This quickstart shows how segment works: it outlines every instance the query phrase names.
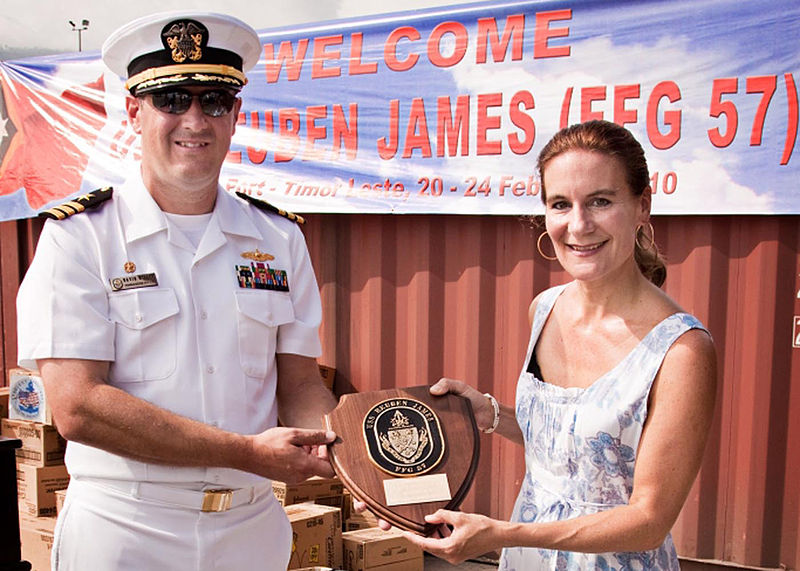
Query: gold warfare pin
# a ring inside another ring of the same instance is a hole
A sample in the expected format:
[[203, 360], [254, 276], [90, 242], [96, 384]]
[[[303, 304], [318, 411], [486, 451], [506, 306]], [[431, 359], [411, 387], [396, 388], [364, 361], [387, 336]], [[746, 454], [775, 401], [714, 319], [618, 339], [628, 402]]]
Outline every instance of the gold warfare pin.
[[255, 261], [260, 262], [270, 261], [275, 259], [273, 255], [266, 253], [262, 252], [257, 248], [253, 251], [247, 251], [242, 253], [241, 256], [243, 258]]

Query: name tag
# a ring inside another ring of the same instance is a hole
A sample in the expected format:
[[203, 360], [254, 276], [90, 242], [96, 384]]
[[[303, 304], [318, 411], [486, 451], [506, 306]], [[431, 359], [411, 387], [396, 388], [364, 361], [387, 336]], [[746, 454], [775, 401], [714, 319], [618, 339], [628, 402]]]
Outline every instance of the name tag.
[[157, 286], [158, 284], [157, 278], [155, 273], [146, 273], [137, 275], [113, 278], [109, 279], [112, 291], [118, 291], [141, 288]]

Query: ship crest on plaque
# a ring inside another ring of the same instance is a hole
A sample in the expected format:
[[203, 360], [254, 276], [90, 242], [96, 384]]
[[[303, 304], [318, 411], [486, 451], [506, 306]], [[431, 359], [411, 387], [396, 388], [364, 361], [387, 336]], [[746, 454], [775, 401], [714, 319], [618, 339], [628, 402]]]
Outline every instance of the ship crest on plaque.
[[364, 436], [369, 456], [373, 463], [385, 472], [394, 476], [416, 476], [430, 471], [439, 464], [444, 454], [445, 445], [438, 417], [431, 409], [423, 403], [412, 399], [390, 399], [377, 404], [368, 411], [364, 418]]
[[439, 509], [456, 510], [468, 492], [477, 468], [480, 436], [469, 400], [457, 394], [431, 395], [429, 386], [416, 386], [342, 395], [337, 407], [324, 416], [325, 427], [337, 433], [337, 439], [327, 446], [329, 457], [336, 474], [355, 499], [364, 502], [372, 513], [397, 527], [425, 535], [432, 535], [439, 526], [426, 521], [425, 517]]

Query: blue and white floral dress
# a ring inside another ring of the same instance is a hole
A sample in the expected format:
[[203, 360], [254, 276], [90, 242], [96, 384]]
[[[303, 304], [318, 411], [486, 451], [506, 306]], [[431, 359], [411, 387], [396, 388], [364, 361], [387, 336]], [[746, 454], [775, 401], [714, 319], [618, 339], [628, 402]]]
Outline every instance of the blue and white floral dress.
[[[525, 364], [518, 382], [516, 400], [516, 416], [525, 440], [526, 474], [510, 520], [517, 522], [545, 522], [568, 519], [609, 509], [628, 502], [633, 488], [633, 477], [637, 451], [647, 413], [649, 391], [668, 349], [680, 335], [693, 328], [705, 329], [697, 319], [686, 313], [673, 314], [654, 327], [621, 362], [586, 388], [565, 388], [545, 383], [527, 370], [540, 332], [557, 298], [564, 289], [563, 285], [544, 291], [537, 303]], [[652, 551], [594, 554], [516, 547], [503, 550], [499, 569], [522, 571], [553, 570], [669, 570], [680, 569], [672, 539], [669, 535], [660, 547]]]

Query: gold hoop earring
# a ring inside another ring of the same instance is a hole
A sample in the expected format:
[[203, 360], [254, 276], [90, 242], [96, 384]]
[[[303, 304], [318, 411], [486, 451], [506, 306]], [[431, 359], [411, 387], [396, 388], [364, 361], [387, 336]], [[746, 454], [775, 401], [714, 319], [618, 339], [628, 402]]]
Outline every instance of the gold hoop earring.
[[543, 251], [541, 245], [542, 240], [544, 236], [548, 235], [547, 231], [543, 231], [540, 235], [537, 241], [537, 249], [540, 255], [545, 259], [549, 261], [554, 261], [558, 259], [557, 256], [551, 257], [546, 255]]
[[654, 248], [655, 244], [654, 237], [654, 229], [651, 222], [650, 224], [649, 220], [646, 224], [649, 228], [650, 235], [649, 236], [650, 241], [646, 248], [640, 242], [640, 231], [641, 229], [644, 236], [644, 233], [645, 224], [641, 224], [637, 227], [635, 237], [635, 241], [637, 246], [644, 251], [648, 251]]

